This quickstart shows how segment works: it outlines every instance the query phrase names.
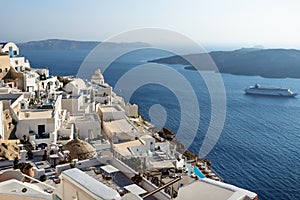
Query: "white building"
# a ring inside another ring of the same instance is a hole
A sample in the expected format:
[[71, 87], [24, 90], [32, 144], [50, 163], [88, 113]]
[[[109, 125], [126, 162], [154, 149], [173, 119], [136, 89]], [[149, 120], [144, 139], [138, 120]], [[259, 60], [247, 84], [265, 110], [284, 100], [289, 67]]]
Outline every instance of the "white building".
[[[131, 141], [117, 144], [113, 144], [113, 152], [115, 157], [125, 162], [133, 158], [137, 158], [141, 160], [144, 164], [142, 165], [148, 170], [156, 169], [171, 168], [175, 168], [178, 161], [174, 156], [170, 148], [169, 142], [162, 142], [156, 143], [154, 138], [148, 135], [143, 135], [138, 139]], [[134, 168], [130, 163], [125, 163]]]
[[31, 70], [33, 71], [39, 75], [45, 75], [45, 77], [49, 77], [50, 76], [49, 69], [43, 68], [35, 68]]
[[112, 89], [112, 88], [109, 84], [105, 83], [105, 81], [100, 69], [97, 69], [91, 78], [91, 82], [88, 84], [92, 86], [93, 90], [92, 92], [94, 100], [98, 103], [105, 104], [105, 105], [110, 104], [111, 104], [112, 94], [113, 94]]
[[15, 43], [11, 42], [6, 42], [8, 43], [0, 43], [2, 53], [6, 53], [9, 55], [10, 59], [10, 63], [11, 67], [12, 67], [16, 70], [20, 72], [26, 71], [25, 70], [26, 68], [30, 69], [30, 64], [28, 60], [24, 57], [19, 55], [19, 49]]
[[28, 60], [26, 59], [25, 58], [25, 57], [17, 55], [18, 56], [10, 57], [10, 61], [11, 67], [13, 67], [16, 71], [20, 72], [24, 72], [26, 68], [27, 69], [31, 68], [30, 67], [30, 64]]
[[129, 148], [132, 154], [137, 157], [141, 155], [147, 156], [148, 154], [149, 156], [149, 152], [151, 152], [155, 151], [155, 139], [152, 137], [148, 135], [142, 135], [139, 140], [141, 141], [141, 145], [137, 146], [133, 146]]
[[6, 42], [8, 43], [0, 43], [0, 48], [2, 53], [6, 53], [9, 54], [10, 58], [11, 57], [19, 55], [19, 49], [15, 43], [11, 42]]
[[94, 101], [98, 103], [108, 105], [106, 104], [111, 104], [112, 88], [112, 87], [106, 84], [102, 84], [90, 83], [88, 84], [92, 86], [92, 92], [91, 90], [92, 97], [94, 100]]
[[107, 121], [105, 122], [111, 121], [125, 119], [125, 111], [120, 105], [116, 104], [114, 105], [110, 105], [100, 106], [99, 105], [98, 110], [103, 121]]
[[145, 134], [143, 133], [141, 133], [138, 128], [133, 125], [128, 119], [124, 118], [125, 119], [122, 119], [110, 121], [104, 122], [106, 121], [102, 121], [103, 131], [107, 136], [109, 138], [115, 143], [119, 143], [121, 141], [127, 141], [134, 140], [139, 137]]
[[133, 105], [128, 103], [127, 105], [126, 103], [125, 109], [125, 113], [128, 117], [132, 117], [137, 118], [139, 116], [138, 109], [138, 105], [134, 104]]
[[228, 184], [222, 182], [216, 181], [206, 178], [193, 182], [180, 188], [179, 189], [177, 198], [175, 200], [197, 199], [202, 198], [200, 199], [211, 200], [258, 200], [258, 195], [253, 192]]
[[[56, 143], [60, 136], [66, 135], [72, 137], [74, 132], [74, 128], [72, 124], [69, 124], [69, 128], [67, 125], [67, 116], [66, 111], [61, 109], [61, 96], [57, 96], [53, 101], [54, 102], [43, 103], [40, 108], [29, 108], [27, 102], [23, 101], [19, 103], [19, 108], [15, 108], [12, 110], [16, 111], [17, 120], [17, 124], [16, 135], [19, 139], [23, 139], [24, 135], [33, 143], [37, 145], [43, 143], [48, 144]], [[67, 126], [61, 126], [65, 124]], [[58, 135], [59, 132], [62, 135]]]
[[0, 183], [0, 199], [4, 199], [23, 200], [50, 200], [52, 199], [52, 195], [46, 192], [45, 192], [40, 188], [35, 185], [28, 183], [19, 181], [14, 179], [11, 179]]
[[113, 145], [115, 151], [121, 155], [119, 156], [126, 157], [143, 157], [147, 156], [150, 157], [160, 152], [161, 155], [163, 155], [162, 152], [163, 154], [168, 156], [162, 157], [161, 158], [161, 160], [167, 160], [171, 158], [173, 159], [170, 155], [171, 150], [170, 152], [169, 142], [164, 142], [156, 143], [154, 138], [148, 135], [144, 135], [139, 138], [139, 139], [127, 142], [125, 142]]
[[[56, 77], [49, 76], [49, 69], [32, 69], [28, 60], [24, 57], [19, 54], [19, 49], [15, 43], [9, 42], [7, 43], [0, 43], [1, 48], [0, 53], [8, 54], [9, 57], [10, 67], [2, 67], [0, 70], [0, 78], [3, 77], [9, 70], [14, 72], [13, 73], [17, 76], [19, 80], [9, 83], [14, 85], [18, 82], [17, 87], [23, 91], [31, 92], [39, 90], [48, 93], [53, 93], [57, 89], [63, 85], [58, 81]], [[2, 62], [3, 65], [4, 59], [0, 62], [0, 68]], [[15, 73], [19, 71], [19, 74]], [[2, 72], [2, 76], [1, 75]]]
[[61, 175], [62, 179], [62, 183], [59, 185], [59, 189], [55, 191], [55, 194], [61, 198], [62, 199], [75, 199], [96, 200], [100, 200], [104, 199], [111, 200], [116, 200], [121, 199], [121, 197], [117, 191], [107, 186], [88, 175], [80, 170], [76, 168], [68, 170], [64, 171], [63, 171]]
[[27, 70], [24, 74], [24, 87], [27, 92], [32, 92], [37, 90], [38, 88], [37, 89], [37, 84], [36, 84], [38, 76], [37, 75], [35, 72], [27, 72]]
[[101, 128], [101, 122], [99, 116], [95, 113], [90, 113], [88, 114], [72, 116], [71, 115], [71, 119], [74, 123], [76, 127], [76, 130], [78, 134], [79, 138], [83, 139], [89, 139], [89, 140], [97, 138], [102, 137]]
[[95, 102], [91, 102], [86, 96], [82, 95], [72, 95], [64, 94], [64, 96], [62, 99], [62, 108], [68, 110], [68, 113], [69, 111], [71, 115], [81, 115], [87, 113], [91, 113], [95, 112]]
[[87, 94], [87, 92], [86, 92], [88, 88], [87, 87], [86, 83], [82, 79], [78, 78], [75, 78], [67, 84], [65, 85], [64, 90], [73, 96], [84, 94]]
[[50, 76], [46, 77], [46, 74], [44, 79], [44, 75], [40, 75], [39, 81], [36, 83], [38, 84], [37, 86], [38, 90], [41, 90], [45, 92], [49, 97], [49, 94], [53, 94], [58, 88], [62, 86], [62, 85], [57, 78], [57, 76]]
[[77, 78], [75, 78], [66, 85], [65, 85], [64, 89], [65, 91], [64, 96], [62, 100], [62, 107], [63, 109], [67, 109], [70, 113], [72, 115], [77, 115], [87, 113], [92, 113], [96, 111], [95, 108], [96, 108], [94, 99], [93, 98], [91, 93], [92, 89], [92, 87], [91, 87], [81, 79]]

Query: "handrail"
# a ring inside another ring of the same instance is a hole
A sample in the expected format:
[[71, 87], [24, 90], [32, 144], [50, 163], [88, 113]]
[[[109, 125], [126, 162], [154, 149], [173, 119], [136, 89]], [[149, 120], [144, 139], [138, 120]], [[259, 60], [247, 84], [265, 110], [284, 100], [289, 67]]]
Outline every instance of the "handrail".
[[180, 179], [181, 181], [181, 177], [179, 177], [175, 179], [156, 189], [148, 193], [147, 193], [141, 197], [144, 199], [154, 194], [167, 187], [170, 185], [171, 185], [179, 181]]

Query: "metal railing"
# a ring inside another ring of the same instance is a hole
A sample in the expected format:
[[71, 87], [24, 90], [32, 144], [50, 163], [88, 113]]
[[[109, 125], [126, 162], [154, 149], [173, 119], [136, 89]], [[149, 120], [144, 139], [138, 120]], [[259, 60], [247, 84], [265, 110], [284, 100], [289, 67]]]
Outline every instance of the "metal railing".
[[147, 193], [141, 197], [144, 199], [154, 194], [167, 187], [179, 181], [180, 179], [181, 181], [181, 177], [179, 177], [175, 179], [156, 189], [148, 193]]

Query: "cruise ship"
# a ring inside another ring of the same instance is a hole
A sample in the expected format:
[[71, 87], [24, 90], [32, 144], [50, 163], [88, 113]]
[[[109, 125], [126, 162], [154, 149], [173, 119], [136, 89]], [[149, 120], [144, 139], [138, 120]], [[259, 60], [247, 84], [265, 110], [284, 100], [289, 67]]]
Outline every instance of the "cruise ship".
[[274, 96], [289, 97], [294, 97], [298, 94], [297, 93], [293, 93], [290, 89], [286, 88], [278, 88], [266, 87], [262, 87], [258, 84], [255, 84], [255, 86], [251, 86], [246, 88], [245, 91], [246, 94], [264, 95]]

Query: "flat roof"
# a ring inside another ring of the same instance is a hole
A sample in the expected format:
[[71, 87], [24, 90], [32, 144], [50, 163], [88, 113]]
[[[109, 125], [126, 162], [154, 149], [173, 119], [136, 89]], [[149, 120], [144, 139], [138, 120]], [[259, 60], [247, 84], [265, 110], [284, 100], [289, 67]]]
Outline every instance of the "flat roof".
[[114, 144], [115, 151], [116, 151], [123, 156], [130, 156], [132, 155], [130, 149], [129, 151], [129, 147], [136, 146], [138, 146], [143, 145], [140, 140], [135, 140], [133, 141], [125, 142], [117, 144]]
[[210, 200], [229, 200], [244, 199], [246, 196], [252, 199], [258, 196], [254, 193], [232, 185], [212, 180], [207, 178], [204, 178], [197, 181], [195, 181], [187, 185], [186, 185], [179, 189], [178, 194], [178, 200], [185, 199], [196, 199], [200, 197], [200, 195], [203, 199]]
[[194, 181], [194, 182], [179, 189], [177, 198], [180, 200], [187, 199], [196, 199], [200, 197], [207, 200], [225, 200], [230, 198], [234, 193], [234, 191], [221, 187], [211, 184], [201, 181]]
[[108, 112], [114, 112], [123, 111], [117, 106], [103, 106], [105, 107], [100, 107], [100, 108], [103, 113]]
[[73, 169], [66, 170], [61, 173], [74, 181], [77, 183], [94, 195], [95, 195], [98, 197], [105, 199], [119, 199], [121, 198], [118, 192], [98, 181], [77, 168], [73, 168]]
[[119, 171], [120, 170], [111, 165], [107, 165], [99, 167], [106, 172], [106, 173], [111, 174]]
[[128, 185], [123, 188], [130, 192], [137, 195], [143, 194], [147, 193], [147, 191], [135, 184], [130, 184], [132, 185]]
[[82, 115], [78, 115], [70, 116], [71, 121], [72, 120], [75, 120], [77, 122], [86, 122], [84, 121], [93, 122], [99, 122], [100, 120], [100, 118], [99, 118], [97, 113], [90, 113]]
[[25, 111], [19, 112], [19, 117], [21, 120], [28, 119], [28, 120], [33, 119], [40, 119], [51, 118], [54, 116], [52, 115], [53, 111], [51, 108], [51, 110], [45, 109], [36, 109], [38, 110], [30, 111]]
[[125, 119], [122, 119], [118, 120], [114, 120], [110, 122], [103, 122], [112, 133], [122, 133], [120, 132], [130, 133], [134, 130], [137, 131], [136, 128]]
[[161, 161], [157, 161], [151, 162], [150, 160], [150, 163], [152, 167], [152, 168], [157, 169], [172, 168], [176, 167], [175, 166], [173, 162], [175, 161], [172, 160], [165, 160]]

